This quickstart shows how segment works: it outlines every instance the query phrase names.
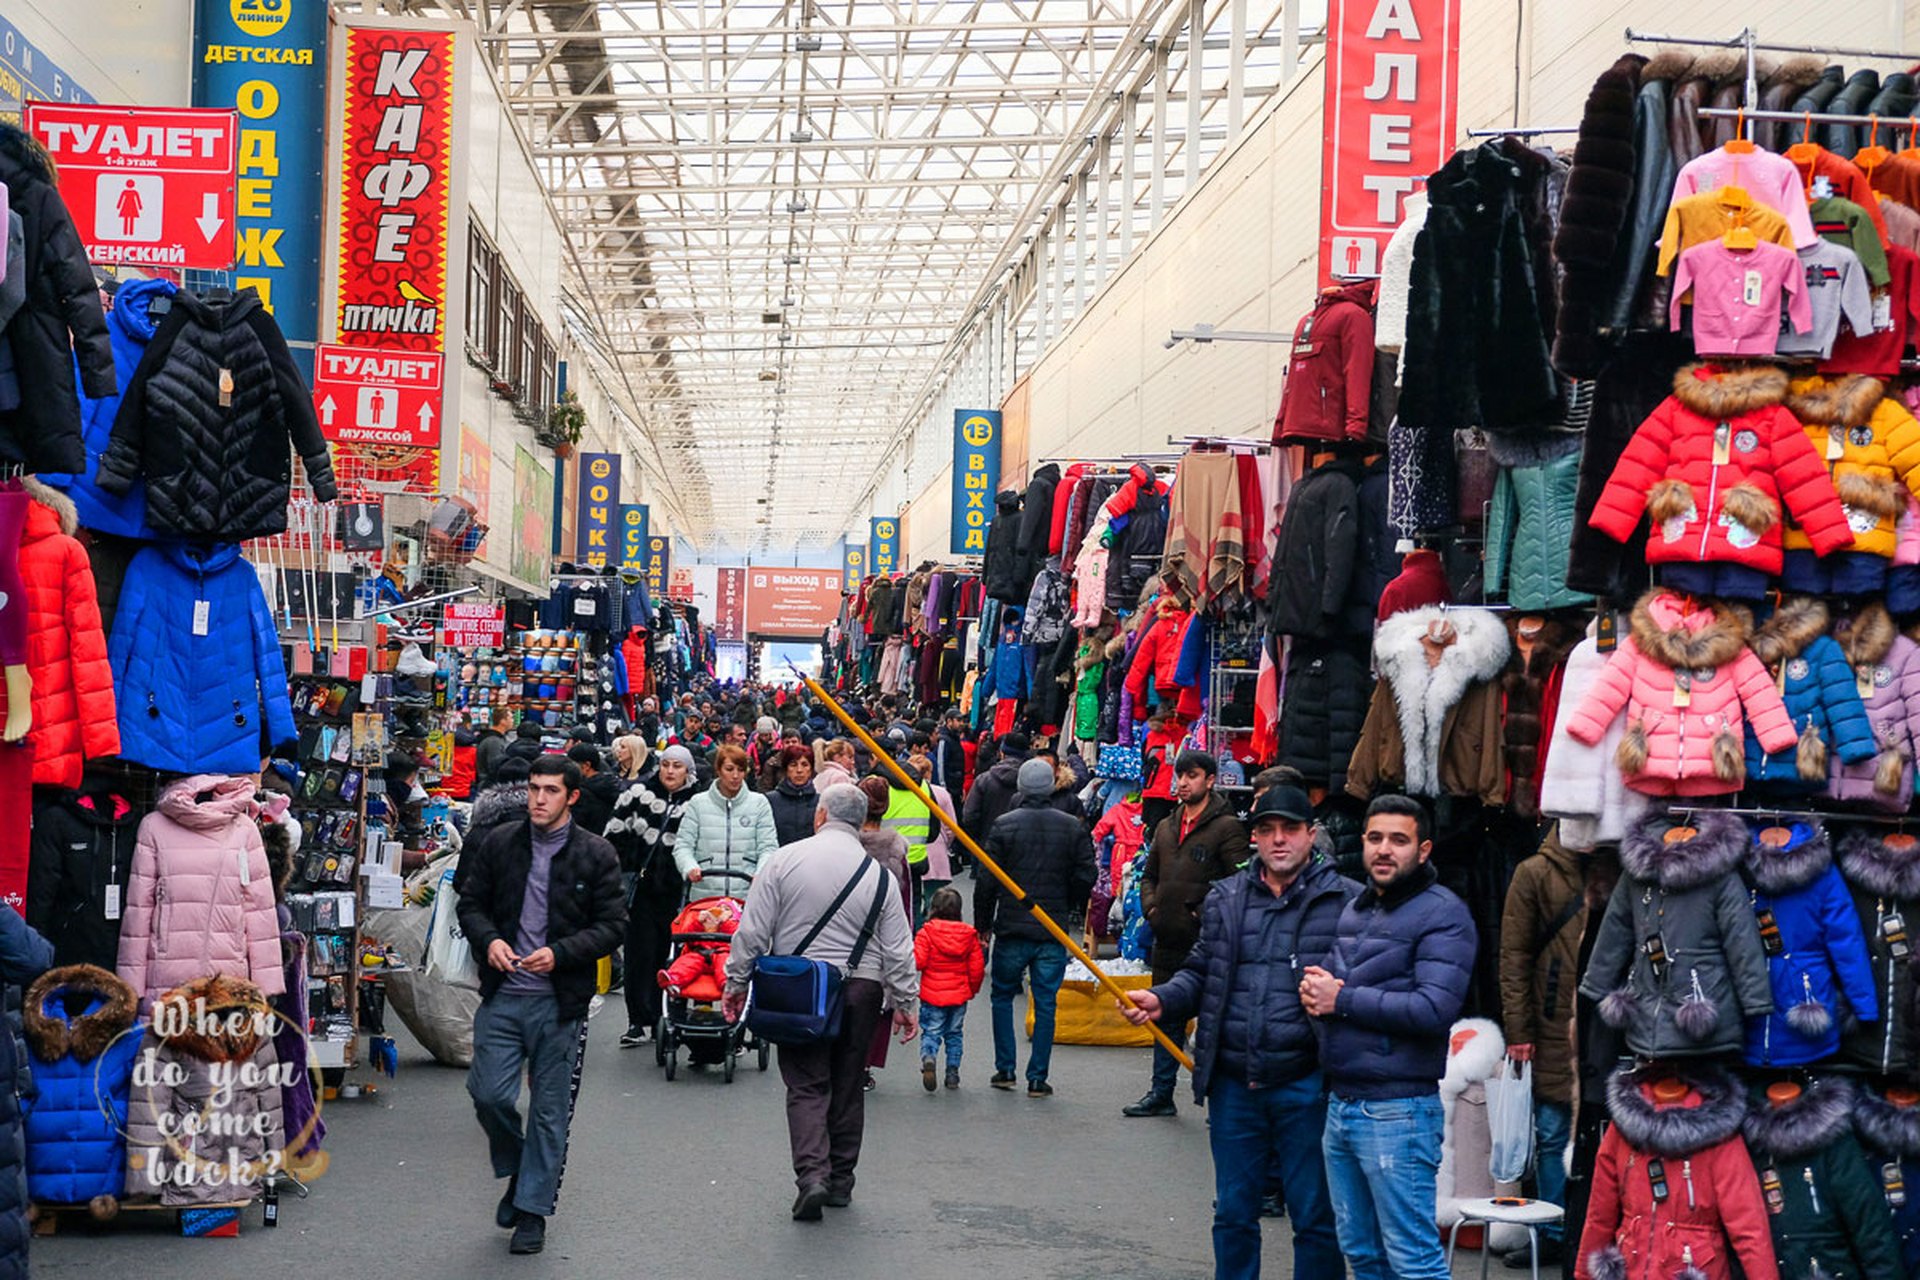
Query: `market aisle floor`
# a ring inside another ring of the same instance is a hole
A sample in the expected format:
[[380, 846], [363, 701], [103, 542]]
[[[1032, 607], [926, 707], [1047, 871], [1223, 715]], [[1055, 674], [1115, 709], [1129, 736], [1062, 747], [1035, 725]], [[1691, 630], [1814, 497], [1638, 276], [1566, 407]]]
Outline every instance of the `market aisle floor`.
[[[280, 1228], [266, 1231], [252, 1208], [237, 1240], [183, 1240], [167, 1231], [170, 1214], [130, 1214], [102, 1229], [63, 1220], [59, 1234], [31, 1246], [34, 1276], [138, 1275], [144, 1280], [286, 1274], [288, 1266], [338, 1276], [476, 1279], [496, 1275], [667, 1277], [714, 1272], [786, 1280], [1040, 1280], [1085, 1275], [1117, 1280], [1169, 1280], [1210, 1275], [1211, 1172], [1202, 1113], [1184, 1102], [1176, 1120], [1126, 1120], [1117, 1109], [1140, 1094], [1150, 1062], [1146, 1050], [1058, 1047], [1052, 1075], [1058, 1094], [1045, 1102], [992, 1090], [989, 1011], [984, 991], [970, 1010], [963, 1089], [926, 1095], [919, 1082], [916, 1049], [897, 1045], [869, 1102], [867, 1139], [854, 1206], [816, 1225], [790, 1222], [791, 1182], [777, 1065], [762, 1076], [746, 1055], [734, 1084], [724, 1085], [718, 1070], [690, 1071], [667, 1083], [650, 1047], [621, 1051], [617, 996], [594, 1018], [565, 1182], [544, 1256], [511, 1259], [490, 1219], [501, 1185], [491, 1180], [461, 1071], [438, 1066], [402, 1032], [400, 1074], [372, 1100], [342, 1101], [326, 1109], [333, 1166], [306, 1201], [283, 1199]], [[1265, 1273], [1281, 1280], [1291, 1273], [1284, 1223], [1268, 1223]], [[1462, 1252], [1457, 1273], [1474, 1275], [1479, 1259]]]

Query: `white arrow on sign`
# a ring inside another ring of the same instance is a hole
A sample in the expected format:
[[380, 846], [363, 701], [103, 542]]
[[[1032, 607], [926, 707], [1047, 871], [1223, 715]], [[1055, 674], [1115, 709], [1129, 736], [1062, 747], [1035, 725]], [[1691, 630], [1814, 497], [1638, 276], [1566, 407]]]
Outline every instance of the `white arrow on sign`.
[[320, 420], [324, 426], [332, 426], [336, 413], [336, 404], [330, 393], [318, 405]]
[[433, 420], [433, 410], [430, 402], [422, 402], [418, 414], [419, 428], [424, 432], [431, 427]]
[[217, 193], [209, 192], [203, 194], [202, 212], [195, 220], [206, 240], [211, 243], [224, 223], [224, 219], [220, 217], [218, 210], [219, 197]]

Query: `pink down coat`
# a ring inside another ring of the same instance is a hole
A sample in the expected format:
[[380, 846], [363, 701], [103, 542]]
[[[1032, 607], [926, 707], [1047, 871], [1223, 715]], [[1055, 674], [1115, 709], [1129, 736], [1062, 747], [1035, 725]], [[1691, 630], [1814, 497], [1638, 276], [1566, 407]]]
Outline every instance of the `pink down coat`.
[[193, 775], [172, 783], [162, 793], [155, 811], [141, 821], [130, 871], [116, 967], [120, 975], [146, 1002], [195, 979], [218, 974], [250, 980], [268, 996], [283, 994], [285, 985], [271, 873], [256, 820], [252, 781], [243, 777]]
[[1752, 622], [1743, 610], [1703, 603], [1692, 605], [1674, 593], [1655, 589], [1640, 600], [1632, 612], [1630, 629], [1588, 693], [1572, 710], [1566, 727], [1574, 739], [1592, 746], [1601, 742], [1615, 716], [1625, 711], [1626, 727], [1616, 758], [1630, 788], [1651, 794], [1688, 796], [1737, 792], [1744, 783], [1744, 730], [1749, 720], [1760, 743], [1769, 752], [1788, 750], [1799, 738], [1771, 676], [1746, 645]]

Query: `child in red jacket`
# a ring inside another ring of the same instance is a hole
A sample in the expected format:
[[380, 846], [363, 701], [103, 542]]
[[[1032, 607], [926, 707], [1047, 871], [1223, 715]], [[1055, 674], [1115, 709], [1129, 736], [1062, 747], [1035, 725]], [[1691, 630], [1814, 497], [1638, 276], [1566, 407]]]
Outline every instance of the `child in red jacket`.
[[959, 1088], [959, 1067], [963, 1050], [963, 1027], [967, 1004], [981, 989], [985, 972], [984, 950], [976, 931], [962, 920], [962, 898], [952, 887], [942, 887], [931, 897], [928, 919], [915, 938], [915, 962], [921, 973], [921, 1069], [923, 1085], [929, 1093], [936, 1089], [936, 1052], [944, 1041], [946, 1059], [945, 1088]]

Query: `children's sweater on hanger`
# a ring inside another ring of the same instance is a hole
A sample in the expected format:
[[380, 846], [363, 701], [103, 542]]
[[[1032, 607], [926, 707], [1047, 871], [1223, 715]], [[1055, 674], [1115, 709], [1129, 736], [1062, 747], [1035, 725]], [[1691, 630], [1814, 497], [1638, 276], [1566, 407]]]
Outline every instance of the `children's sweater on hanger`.
[[1812, 243], [1816, 234], [1807, 208], [1806, 191], [1799, 168], [1784, 157], [1767, 151], [1729, 152], [1724, 146], [1690, 160], [1677, 174], [1673, 200], [1730, 186], [1744, 189], [1758, 202], [1780, 213], [1791, 227], [1795, 248]]
[[1848, 247], [1823, 239], [1816, 244], [1796, 251], [1803, 268], [1812, 322], [1809, 333], [1792, 332], [1790, 317], [1783, 316], [1776, 349], [1778, 355], [1825, 359], [1831, 356], [1843, 316], [1856, 334], [1872, 332], [1872, 300], [1866, 273], [1857, 256]]
[[1670, 312], [1671, 328], [1681, 329], [1682, 295], [1693, 289], [1692, 327], [1696, 352], [1703, 356], [1773, 356], [1781, 329], [1782, 293], [1786, 299], [1786, 312], [1794, 333], [1809, 333], [1813, 324], [1802, 265], [1795, 252], [1760, 240], [1750, 249], [1732, 249], [1719, 239], [1694, 246], [1681, 254], [1675, 278]]

